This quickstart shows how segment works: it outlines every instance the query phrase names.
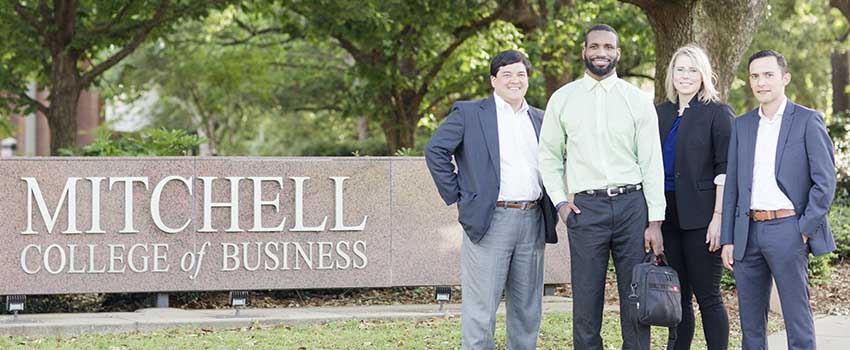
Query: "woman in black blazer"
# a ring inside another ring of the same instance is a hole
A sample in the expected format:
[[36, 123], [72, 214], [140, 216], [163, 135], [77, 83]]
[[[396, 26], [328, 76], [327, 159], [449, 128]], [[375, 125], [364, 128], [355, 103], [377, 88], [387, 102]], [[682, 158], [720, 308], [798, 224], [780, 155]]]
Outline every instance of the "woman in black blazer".
[[683, 319], [678, 327], [675, 342], [675, 349], [689, 349], [694, 333], [694, 317], [691, 294], [695, 295], [701, 312], [705, 337], [709, 350], [728, 348], [729, 322], [720, 291], [722, 268], [719, 244], [723, 186], [725, 179], [727, 152], [734, 112], [728, 105], [718, 102], [718, 94], [713, 82], [714, 78], [708, 57], [703, 50], [695, 46], [685, 46], [675, 52], [668, 67], [665, 84], [668, 101], [657, 106], [665, 174], [666, 218], [662, 226], [665, 254], [671, 266], [678, 272], [682, 290]]

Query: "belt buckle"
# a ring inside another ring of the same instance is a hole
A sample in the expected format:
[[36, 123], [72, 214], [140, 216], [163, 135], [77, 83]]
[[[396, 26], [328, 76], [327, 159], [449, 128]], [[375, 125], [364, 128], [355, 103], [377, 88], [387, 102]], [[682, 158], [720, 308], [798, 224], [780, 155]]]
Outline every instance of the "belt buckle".
[[[619, 195], [622, 193], [622, 189], [618, 187], [610, 187], [608, 188], [607, 188], [606, 192], [609, 197], [614, 197]], [[612, 190], [616, 191], [620, 191], [618, 192], [612, 192]]]

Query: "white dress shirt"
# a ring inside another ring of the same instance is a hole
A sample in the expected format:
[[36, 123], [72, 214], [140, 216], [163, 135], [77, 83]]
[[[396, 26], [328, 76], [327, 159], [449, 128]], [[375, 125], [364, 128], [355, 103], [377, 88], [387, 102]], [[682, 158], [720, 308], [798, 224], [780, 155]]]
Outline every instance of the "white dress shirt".
[[775, 174], [776, 153], [783, 115], [788, 99], [784, 97], [772, 121], [768, 119], [760, 107], [758, 112], [760, 117], [757, 135], [754, 162], [752, 192], [750, 210], [765, 210], [794, 209], [793, 204], [777, 185]]
[[536, 134], [529, 113], [529, 107], [524, 100], [521, 108], [516, 113], [507, 102], [494, 93], [497, 115], [500, 159], [500, 189], [498, 201], [530, 201], [537, 200], [541, 195], [541, 182], [537, 164], [538, 144]]

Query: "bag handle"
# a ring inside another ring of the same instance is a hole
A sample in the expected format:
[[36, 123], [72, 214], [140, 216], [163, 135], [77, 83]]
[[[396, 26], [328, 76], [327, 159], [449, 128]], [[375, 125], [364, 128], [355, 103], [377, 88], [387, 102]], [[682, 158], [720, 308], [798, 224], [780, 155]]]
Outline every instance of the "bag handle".
[[653, 262], [658, 266], [669, 266], [669, 264], [664, 254], [656, 256], [653, 251], [649, 251], [651, 252], [647, 253], [643, 261], [645, 263]]

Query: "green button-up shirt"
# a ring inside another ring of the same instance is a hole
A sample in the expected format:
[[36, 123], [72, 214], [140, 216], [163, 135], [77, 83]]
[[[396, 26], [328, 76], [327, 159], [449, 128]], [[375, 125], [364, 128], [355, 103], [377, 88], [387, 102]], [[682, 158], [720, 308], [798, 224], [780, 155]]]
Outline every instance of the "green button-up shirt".
[[[664, 176], [657, 115], [650, 96], [641, 91], [636, 87], [618, 78], [615, 74], [599, 82], [586, 74], [583, 78], [572, 82], [558, 89], [551, 97], [546, 108], [540, 139], [539, 152], [539, 168], [544, 185], [554, 204], [568, 200], [566, 194], [621, 185], [642, 183], [650, 221], [662, 221], [665, 215]], [[565, 171], [565, 158], [568, 191], [563, 182]]]

